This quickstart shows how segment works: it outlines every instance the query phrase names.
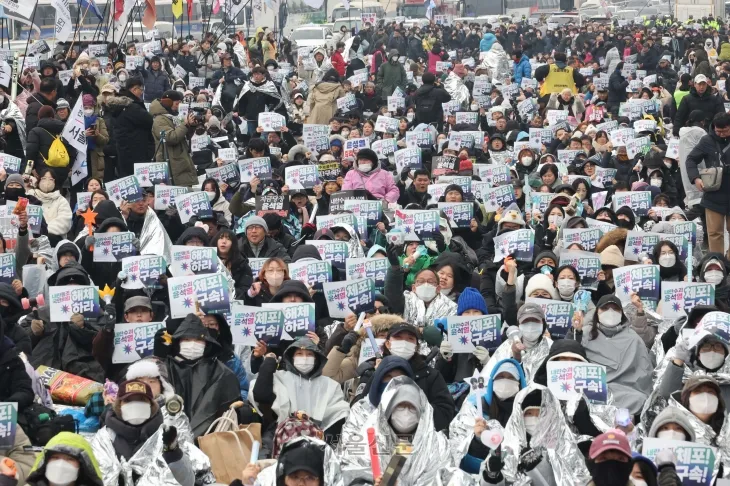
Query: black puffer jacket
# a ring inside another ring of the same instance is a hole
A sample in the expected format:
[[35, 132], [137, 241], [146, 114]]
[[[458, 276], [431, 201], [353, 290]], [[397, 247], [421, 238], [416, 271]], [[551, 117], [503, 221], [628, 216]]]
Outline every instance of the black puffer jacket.
[[[38, 121], [37, 126], [30, 131], [27, 136], [26, 150], [27, 160], [34, 160], [34, 169], [37, 173], [46, 166], [45, 161], [47, 158], [51, 145], [57, 136], [60, 136], [64, 127], [64, 122], [54, 118], [44, 118]], [[76, 151], [70, 144], [63, 139], [61, 139], [66, 147], [69, 157], [69, 169], [73, 164]], [[25, 166], [25, 161], [20, 165]]]
[[0, 401], [5, 402], [17, 402], [18, 406], [18, 411], [21, 411], [33, 402], [34, 396], [31, 380], [25, 369], [25, 365], [19, 356], [19, 352], [13, 343], [11, 339], [4, 335], [0, 329]]
[[439, 86], [424, 84], [414, 93], [413, 98], [416, 108], [416, 114], [414, 123], [440, 123], [443, 119], [443, 111], [442, 104], [450, 101], [451, 97], [445, 89]]
[[717, 113], [725, 112], [723, 99], [719, 96], [712, 94], [709, 88], [702, 94], [698, 93], [695, 87], [692, 87], [689, 94], [684, 97], [680, 103], [674, 121], [673, 130], [673, 134], [678, 137], [680, 128], [685, 126], [691, 112], [697, 110], [702, 111], [705, 115], [708, 124]]
[[118, 175], [122, 177], [134, 174], [134, 162], [148, 162], [153, 160], [155, 148], [152, 133], [153, 116], [146, 110], [144, 103], [129, 91], [124, 90], [116, 97], [108, 97], [107, 102], [108, 111], [114, 120], [114, 129], [117, 151], [119, 155], [117, 167]]
[[20, 300], [11, 285], [6, 283], [0, 283], [0, 298], [5, 300], [10, 304], [7, 306], [0, 306], [0, 314], [2, 326], [0, 333], [11, 340], [19, 352], [24, 352], [26, 356], [30, 356], [32, 352], [32, 347], [30, 337], [23, 329], [18, 326], [18, 320], [28, 313], [22, 309]]
[[25, 116], [26, 126], [26, 133], [29, 133], [38, 123], [38, 113], [41, 107], [46, 106], [51, 106], [55, 112], [56, 106], [55, 101], [50, 101], [39, 93], [37, 93], [30, 96]]

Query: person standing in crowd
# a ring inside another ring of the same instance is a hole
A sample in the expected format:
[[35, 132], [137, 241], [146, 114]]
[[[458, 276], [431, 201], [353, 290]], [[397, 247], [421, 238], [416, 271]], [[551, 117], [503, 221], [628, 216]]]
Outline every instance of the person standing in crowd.
[[118, 156], [116, 169], [119, 176], [134, 175], [134, 162], [144, 162], [153, 160], [155, 153], [155, 143], [152, 129], [153, 123], [153, 117], [147, 110], [142, 99], [144, 85], [141, 78], [132, 78], [127, 81], [124, 89], [119, 92], [119, 96], [109, 97], [107, 101], [108, 110], [113, 120], [115, 144]]

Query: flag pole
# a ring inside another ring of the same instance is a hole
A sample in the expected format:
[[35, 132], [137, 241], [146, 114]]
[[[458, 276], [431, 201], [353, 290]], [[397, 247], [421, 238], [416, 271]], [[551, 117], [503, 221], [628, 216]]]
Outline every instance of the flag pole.
[[76, 33], [78, 33], [79, 35], [79, 39], [80, 41], [80, 29], [91, 5], [90, 0], [87, 1], [87, 6], [81, 19], [77, 25], [77, 28], [70, 45], [66, 56], [66, 59], [68, 59], [73, 48], [76, 38]]
[[[23, 58], [23, 65], [19, 69], [23, 69], [31, 36], [31, 32], [33, 29], [35, 16], [37, 10], [38, 2], [37, 0], [34, 8], [32, 13], [31, 20], [28, 31], [28, 36], [24, 53]], [[16, 56], [14, 62], [17, 62], [17, 56]], [[13, 95], [13, 102], [15, 98]], [[17, 92], [17, 87], [16, 90]]]

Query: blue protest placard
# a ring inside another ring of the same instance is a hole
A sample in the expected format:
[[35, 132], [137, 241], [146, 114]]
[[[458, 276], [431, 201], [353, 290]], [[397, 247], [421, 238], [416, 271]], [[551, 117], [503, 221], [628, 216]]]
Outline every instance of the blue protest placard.
[[689, 442], [646, 437], [643, 441], [642, 455], [655, 462], [658, 452], [665, 450], [672, 450], [677, 460], [675, 466], [677, 475], [681, 481], [683, 486], [710, 486], [713, 482], [717, 469], [717, 449], [695, 442]]
[[499, 315], [486, 315], [482, 316], [451, 316], [447, 317], [447, 334], [449, 343], [453, 346], [454, 353], [470, 353], [474, 351], [476, 346], [480, 346], [492, 351], [499, 347], [501, 343], [501, 319]]
[[277, 309], [264, 309], [260, 307], [250, 306], [245, 306], [241, 301], [234, 301], [231, 305], [231, 317], [229, 323], [231, 330], [233, 344], [249, 346], [255, 346], [259, 340], [264, 341], [267, 345], [272, 346], [278, 344], [281, 339], [284, 328], [284, 316], [282, 311]]
[[328, 261], [310, 261], [306, 260], [302, 261], [292, 262], [288, 264], [289, 273], [291, 280], [299, 280], [316, 289], [321, 289], [323, 283], [332, 281], [332, 264]]
[[367, 235], [377, 224], [382, 218], [382, 201], [378, 200], [373, 201], [351, 200], [344, 200], [344, 210], [350, 212], [355, 216], [356, 230], [362, 235]]
[[501, 261], [508, 256], [513, 256], [516, 260], [532, 262], [534, 245], [534, 231], [531, 229], [520, 229], [499, 235], [494, 238], [495, 257], [493, 261], [496, 263]]
[[687, 316], [696, 305], [714, 305], [715, 301], [715, 292], [714, 285], [702, 282], [698, 283], [678, 282], [673, 282], [661, 281], [662, 316], [666, 318], [679, 318]]
[[316, 240], [307, 240], [306, 244], [314, 246], [317, 248], [323, 261], [329, 261], [335, 268], [344, 270], [347, 258], [349, 257], [349, 249], [347, 243], [342, 241]]
[[207, 314], [224, 314], [230, 311], [229, 289], [227, 280], [223, 274], [209, 274], [168, 278], [168, 293], [170, 302], [171, 318], [183, 318], [190, 313], [195, 313], [198, 309]]
[[18, 407], [17, 402], [0, 402], [0, 449], [5, 450], [11, 450], [16, 446], [15, 439], [17, 428], [17, 415]]
[[52, 286], [49, 288], [50, 310], [51, 322], [69, 322], [72, 315], [78, 313], [83, 315], [88, 318], [96, 318], [100, 315], [99, 296], [96, 286], [87, 286], [69, 285], [67, 286]]
[[261, 306], [265, 309], [274, 309], [282, 311], [284, 318], [284, 329], [282, 335], [282, 339], [289, 340], [294, 340], [307, 334], [307, 332], [314, 332], [316, 327], [315, 304], [313, 303], [303, 302], [305, 303], [265, 303]]
[[174, 277], [215, 273], [218, 272], [218, 257], [216, 248], [208, 247], [197, 247], [173, 245], [170, 266], [170, 272]]
[[447, 218], [451, 227], [454, 228], [469, 228], [473, 218], [474, 206], [472, 202], [439, 202], [438, 205], [439, 210], [443, 211]]
[[574, 310], [571, 302], [560, 301], [556, 300], [528, 297], [524, 302], [531, 302], [540, 305], [544, 312], [548, 330], [553, 338], [564, 338], [568, 331], [572, 326], [572, 319]]
[[471, 194], [472, 192], [471, 186], [472, 182], [471, 176], [439, 176], [437, 179], [437, 183], [441, 184], [441, 183], [450, 185], [453, 184], [460, 186], [465, 194]]
[[346, 264], [346, 280], [352, 280], [366, 278], [372, 278], [375, 282], [375, 287], [378, 292], [383, 293], [385, 276], [390, 265], [387, 258], [348, 258]]
[[163, 211], [169, 208], [174, 202], [175, 196], [189, 192], [188, 187], [174, 186], [168, 186], [156, 185], [154, 188], [155, 194], [154, 209]]
[[398, 150], [394, 154], [394, 159], [398, 174], [401, 173], [404, 168], [410, 168], [414, 169], [422, 167], [422, 156], [420, 148], [407, 148]]
[[668, 241], [672, 243], [676, 246], [679, 251], [679, 259], [684, 262], [687, 259], [689, 247], [689, 242], [687, 236], [683, 234], [662, 234], [661, 241]]
[[616, 211], [622, 207], [626, 206], [632, 209], [635, 214], [639, 216], [646, 216], [651, 206], [651, 192], [647, 191], [630, 191], [626, 192], [618, 192], [613, 194], [613, 210]]
[[639, 231], [629, 231], [627, 234], [626, 243], [624, 249], [624, 259], [632, 261], [639, 261], [639, 255], [651, 255], [654, 247], [665, 235], [656, 233], [650, 233]]
[[166, 185], [170, 183], [169, 165], [165, 162], [155, 162], [151, 163], [134, 163], [134, 174], [137, 178], [141, 187], [152, 187], [158, 184], [164, 184]]
[[267, 179], [271, 177], [271, 163], [269, 157], [257, 157], [259, 158], [254, 158], [239, 160], [238, 164], [240, 176], [240, 182], [250, 182], [255, 176], [262, 180]]
[[631, 298], [631, 293], [637, 293], [642, 301], [649, 302], [657, 302], [660, 295], [660, 274], [658, 265], [633, 265], [628, 267], [614, 268], [613, 274], [615, 285], [615, 295], [624, 303], [630, 302]]
[[324, 283], [323, 288], [329, 311], [330, 317], [337, 318], [344, 318], [353, 313], [358, 316], [361, 312], [369, 312], [374, 310], [374, 297], [375, 291], [374, 280], [369, 278], [366, 278], [349, 281]]
[[121, 261], [125, 258], [136, 255], [137, 251], [132, 241], [136, 238], [134, 232], [120, 232], [116, 233], [94, 233], [95, 240], [93, 254], [93, 262], [117, 262]]
[[435, 236], [439, 231], [440, 216], [438, 210], [395, 210], [395, 227], [403, 229], [406, 237], [406, 241], [429, 240], [433, 240]]
[[595, 253], [576, 250], [563, 250], [560, 254], [560, 259], [559, 266], [568, 265], [577, 270], [581, 278], [580, 288], [596, 290], [598, 285], [598, 273], [601, 269], [600, 255]]
[[705, 314], [695, 328], [696, 334], [701, 334], [700, 331], [705, 331], [713, 334], [730, 346], [730, 314], [718, 311], [714, 311]]
[[10, 283], [16, 278], [16, 273], [15, 269], [16, 265], [16, 259], [14, 253], [5, 253], [0, 255], [0, 282], [6, 283]]
[[596, 246], [602, 235], [602, 232], [597, 228], [566, 228], [561, 230], [563, 243], [565, 248], [566, 248], [575, 243], [579, 244], [586, 251], [591, 251], [595, 250]]
[[482, 195], [485, 209], [488, 212], [495, 212], [500, 208], [506, 208], [512, 203], [516, 201], [516, 196], [514, 191], [514, 187], [510, 184], [487, 189]]
[[608, 396], [607, 376], [605, 366], [579, 362], [564, 362], [548, 361], [547, 366], [547, 375], [548, 389], [560, 400], [571, 400], [584, 395], [591, 403], [606, 403]]
[[19, 173], [21, 162], [22, 162], [20, 158], [9, 154], [0, 154], [0, 166], [5, 170], [7, 174], [14, 174]]
[[175, 203], [180, 219], [183, 224], [187, 224], [194, 215], [199, 220], [212, 218], [213, 214], [211, 204], [206, 192], [197, 191], [183, 194], [179, 194], [175, 196]]
[[165, 322], [146, 322], [144, 323], [117, 323], [114, 328], [114, 348], [112, 356], [112, 363], [118, 364], [125, 363], [132, 363], [138, 360], [151, 355], [154, 349], [154, 338], [156, 333], [161, 329], [165, 328]]
[[132, 175], [115, 180], [106, 182], [106, 189], [110, 198], [118, 208], [121, 205], [122, 201], [132, 202], [136, 202], [141, 200], [143, 196], [142, 190], [136, 176]]
[[43, 211], [42, 206], [34, 205], [29, 204], [26, 208], [28, 216], [28, 226], [31, 231], [34, 235], [40, 235], [42, 226], [43, 218]]
[[127, 280], [121, 286], [126, 289], [138, 289], [145, 288], [156, 289], [163, 288], [159, 280], [161, 276], [166, 274], [167, 265], [164, 257], [155, 255], [144, 255], [124, 258], [122, 261], [122, 270], [127, 276]]
[[306, 189], [311, 188], [320, 183], [318, 169], [317, 165], [298, 165], [285, 168], [285, 184], [288, 185], [290, 190], [299, 189]]

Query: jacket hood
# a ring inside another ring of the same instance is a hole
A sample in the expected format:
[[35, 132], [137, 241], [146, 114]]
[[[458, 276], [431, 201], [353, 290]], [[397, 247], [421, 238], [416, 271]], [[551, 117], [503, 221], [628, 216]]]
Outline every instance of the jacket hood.
[[602, 207], [595, 212], [593, 216], [593, 219], [598, 219], [598, 215], [604, 213], [609, 215], [611, 219], [611, 223], [615, 225], [617, 224], [617, 218], [615, 212], [609, 207]]
[[281, 303], [284, 296], [291, 294], [295, 294], [301, 297], [304, 302], [314, 302], [306, 286], [303, 282], [296, 280], [285, 280], [277, 293], [272, 298], [270, 302], [275, 303]]
[[[119, 210], [116, 206], [113, 201], [109, 200], [103, 200], [97, 204], [94, 210], [97, 214], [95, 221], [97, 228], [108, 218], [123, 218]], [[101, 232], [100, 229], [96, 231]]]
[[196, 315], [191, 313], [187, 315], [172, 336], [172, 343], [171, 356], [178, 356], [180, 340], [184, 338], [201, 339], [207, 342], [204, 357], [216, 356], [220, 351], [221, 346], [216, 339], [212, 337], [208, 331], [204, 326], [201, 319]]
[[328, 358], [322, 353], [317, 345], [308, 337], [300, 337], [286, 349], [283, 355], [283, 360], [287, 371], [294, 373], [303, 377], [299, 371], [294, 366], [294, 353], [299, 349], [304, 349], [314, 353], [316, 362], [314, 368], [306, 378], [311, 379], [320, 376]]
[[683, 428], [688, 437], [688, 442], [694, 442], [696, 437], [692, 424], [686, 415], [680, 408], [674, 407], [667, 407], [656, 417], [649, 431], [648, 437], [655, 438], [657, 437], [658, 430], [663, 426], [670, 423], [675, 423]]
[[48, 67], [52, 68], [53, 69], [53, 73], [50, 77], [56, 77], [58, 70], [57, 66], [52, 62], [51, 61], [45, 60], [40, 63], [39, 69], [39, 73], [43, 78], [42, 74], [44, 69]]
[[48, 441], [42, 452], [36, 458], [35, 463], [31, 472], [27, 478], [27, 482], [31, 484], [39, 484], [45, 482], [46, 456], [55, 453], [59, 453], [66, 454], [76, 459], [80, 465], [79, 477], [76, 481], [76, 484], [103, 486], [102, 475], [98, 462], [88, 441], [80, 435], [69, 432], [60, 432]]
[[[11, 315], [21, 311], [22, 309], [21, 301], [18, 298], [16, 293], [10, 284], [4, 283], [0, 283], [0, 298], [9, 301], [9, 310], [8, 314]], [[2, 332], [0, 332], [0, 338], [2, 338]], [[1, 329], [4, 326], [0, 326]]]
[[129, 96], [132, 96], [130, 92], [128, 96], [125, 96], [125, 91], [122, 91], [119, 96], [111, 96], [107, 98], [106, 107], [106, 111], [107, 111], [114, 116], [118, 115], [135, 101]]
[[170, 115], [172, 114], [166, 107], [161, 104], [159, 100], [154, 100], [150, 105], [149, 109], [149, 113], [154, 117], [162, 115]]
[[534, 381], [539, 384], [547, 387], [547, 364], [552, 358], [565, 353], [569, 353], [576, 358], [580, 357], [584, 362], [588, 362], [588, 361], [585, 349], [579, 341], [568, 339], [561, 339], [553, 342], [551, 346], [547, 357], [539, 367], [535, 374]]
[[515, 360], [510, 358], [501, 361], [496, 364], [492, 370], [484, 397], [487, 404], [491, 405], [493, 396], [493, 385], [495, 377], [501, 371], [500, 368], [507, 363], [515, 366], [518, 372], [520, 385], [520, 389], [524, 389], [527, 385], [527, 383], [524, 372], [520, 363]]
[[305, 258], [311, 258], [322, 261], [322, 259], [317, 248], [312, 245], [303, 244], [305, 245], [298, 245], [294, 253], [292, 260], [294, 263]]
[[194, 226], [186, 229], [178, 239], [175, 244], [178, 245], [185, 245], [187, 241], [191, 240], [193, 238], [199, 238], [203, 242], [204, 246], [208, 246], [208, 235], [205, 230], [201, 227]]
[[663, 220], [665, 221], [669, 221], [672, 215], [677, 214], [679, 214], [683, 216], [685, 220], [687, 220], [687, 216], [686, 215], [682, 209], [676, 206], [670, 209], [672, 210], [664, 216]]
[[334, 92], [341, 88], [341, 84], [339, 83], [323, 81], [316, 85], [316, 89], [326, 94], [329, 94]]
[[471, 273], [464, 263], [462, 255], [447, 251], [438, 256], [432, 267], [438, 270], [446, 266], [450, 266], [452, 269], [454, 277], [454, 288], [460, 290], [467, 286], [469, 286], [471, 282]]
[[122, 231], [128, 231], [128, 228], [125, 222], [122, 218], [111, 217], [105, 219], [98, 227], [98, 232], [103, 233], [107, 231], [111, 227], [118, 227], [122, 229]]
[[385, 387], [380, 385], [385, 375], [395, 369], [401, 369], [409, 378], [414, 379], [413, 371], [409, 362], [403, 358], [391, 355], [383, 358], [380, 364], [375, 371], [370, 382], [370, 388], [368, 394], [369, 399], [371, 404], [376, 407], [380, 404], [382, 393]]
[[175, 393], [173, 386], [169, 383], [167, 368], [165, 363], [154, 357], [140, 359], [129, 365], [125, 375], [125, 380], [135, 380], [146, 377], [151, 378], [157, 378], [161, 383], [161, 389], [162, 395], [166, 398], [172, 397]]
[[64, 285], [68, 285], [72, 282], [82, 285], [90, 285], [91, 281], [87, 272], [81, 264], [77, 263], [69, 263], [49, 277], [48, 284], [52, 286], [56, 285], [60, 286]]
[[716, 260], [719, 262], [725, 276], [729, 275], [728, 274], [728, 262], [722, 254], [714, 252], [709, 252], [701, 259], [698, 266], [699, 270], [700, 276], [704, 276], [705, 270], [705, 266], [712, 260]]

